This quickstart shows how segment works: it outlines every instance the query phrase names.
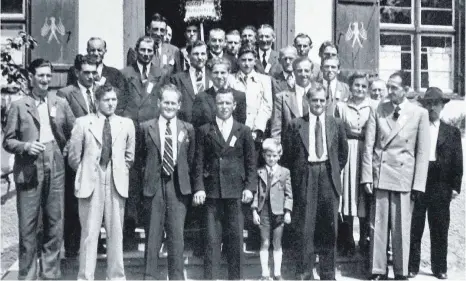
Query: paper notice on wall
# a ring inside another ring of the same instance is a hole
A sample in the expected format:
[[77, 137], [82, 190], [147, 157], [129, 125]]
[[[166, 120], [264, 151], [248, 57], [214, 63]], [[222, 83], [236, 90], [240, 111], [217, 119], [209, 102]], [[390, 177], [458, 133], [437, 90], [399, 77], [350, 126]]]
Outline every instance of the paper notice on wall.
[[184, 21], [187, 22], [193, 20], [207, 19], [214, 20], [218, 19], [219, 17], [214, 1], [215, 0], [198, 0], [196, 1], [192, 0], [188, 0], [185, 4], [185, 12], [186, 10]]
[[[390, 74], [401, 69], [402, 64], [401, 59], [401, 46], [391, 45], [384, 45], [380, 47], [379, 60], [380, 78], [386, 81], [388, 80]], [[387, 73], [387, 78], [381, 75]]]

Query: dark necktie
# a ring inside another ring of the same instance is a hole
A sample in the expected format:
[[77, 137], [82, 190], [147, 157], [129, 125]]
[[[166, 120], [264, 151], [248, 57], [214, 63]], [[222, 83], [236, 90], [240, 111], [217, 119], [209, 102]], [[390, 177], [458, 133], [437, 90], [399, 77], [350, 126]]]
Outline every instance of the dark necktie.
[[288, 74], [287, 78], [286, 79], [287, 84], [289, 88], [289, 89], [293, 89], [295, 85], [295, 80], [293, 75], [292, 74]]
[[243, 82], [245, 86], [246, 87], [247, 87], [248, 75], [245, 74], [243, 77]]
[[96, 110], [95, 105], [93, 101], [92, 94], [89, 88], [88, 90], [87, 88], [86, 92], [88, 100], [89, 108], [89, 113], [96, 113]]
[[173, 150], [172, 133], [170, 127], [170, 120], [167, 120], [166, 128], [165, 133], [164, 152], [163, 155], [163, 166], [162, 164], [164, 174], [168, 176], [169, 176], [173, 173], [174, 169]]
[[204, 89], [204, 85], [202, 80], [203, 76], [203, 72], [200, 70], [196, 70], [195, 74], [196, 78], [196, 82], [197, 90], [198, 93], [203, 91]]
[[327, 85], [327, 100], [333, 101], [333, 95], [330, 83], [330, 80]]
[[145, 64], [143, 65], [142, 74], [142, 79], [144, 83], [148, 78], [147, 73], [147, 65]]
[[399, 117], [400, 115], [399, 110], [400, 112], [400, 108], [398, 104], [395, 108], [393, 115], [393, 119], [396, 121]]
[[315, 127], [315, 142], [316, 156], [319, 158], [321, 158], [323, 154], [324, 151], [323, 144], [322, 125], [318, 115], [317, 117]]
[[262, 64], [264, 68], [265, 69], [267, 65], [266, 57], [266, 53], [264, 50], [262, 58]]
[[103, 129], [102, 142], [102, 148], [100, 161], [100, 165], [103, 167], [107, 167], [112, 155], [112, 141], [111, 128], [108, 116], [105, 120]]
[[267, 177], [267, 190], [269, 191], [271, 187], [272, 183], [273, 175], [273, 173], [271, 169], [269, 172], [268, 170]]

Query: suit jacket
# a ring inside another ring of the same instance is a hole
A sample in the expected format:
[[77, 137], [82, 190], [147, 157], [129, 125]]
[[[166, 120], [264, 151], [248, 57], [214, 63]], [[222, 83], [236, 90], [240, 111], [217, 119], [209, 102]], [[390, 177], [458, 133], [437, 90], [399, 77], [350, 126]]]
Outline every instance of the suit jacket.
[[[101, 169], [99, 162], [101, 157], [103, 128], [104, 121], [100, 120], [96, 114], [90, 114], [77, 119], [75, 127], [73, 128], [68, 157], [68, 162], [71, 168], [76, 171], [75, 188], [75, 196], [78, 198], [87, 198], [91, 196], [95, 188], [99, 188], [98, 182], [100, 174], [99, 169]], [[113, 182], [120, 196], [128, 198], [129, 170], [134, 160], [135, 150], [135, 129], [132, 120], [115, 115], [110, 118], [110, 122], [112, 139], [112, 152], [111, 159]]]
[[[233, 56], [224, 51], [222, 57], [228, 59], [230, 62], [231, 66], [230, 73], [236, 73], [239, 69], [239, 68], [236, 57]], [[208, 60], [206, 64], [206, 68], [210, 70], [212, 70], [212, 61], [211, 61], [213, 57], [210, 51], [208, 49]]]
[[[351, 93], [347, 84], [338, 80], [337, 79], [336, 88], [336, 92], [332, 94], [334, 98], [330, 99], [329, 97], [326, 113], [329, 115], [334, 116], [335, 111], [337, 103], [340, 102], [347, 102], [347, 101], [351, 95]], [[324, 82], [324, 86], [326, 89], [327, 85], [326, 82]]]
[[[297, 101], [296, 96], [295, 90], [291, 91], [284, 91], [276, 95], [274, 103], [273, 115], [271, 127], [271, 137], [282, 141], [282, 133], [285, 132], [291, 121], [291, 120], [296, 118], [301, 117], [299, 113], [299, 106]], [[306, 110], [303, 109], [303, 113], [307, 113], [307, 101], [304, 96], [303, 99], [303, 103], [306, 108]]]
[[224, 199], [238, 199], [242, 197], [242, 191], [247, 189], [254, 193], [255, 188], [256, 170], [256, 163], [255, 148], [250, 129], [246, 126], [233, 120], [233, 126], [230, 135], [226, 142], [218, 128], [214, 120], [214, 122], [201, 126], [196, 134], [195, 172], [194, 191], [205, 190], [207, 198]]
[[[215, 100], [216, 94], [214, 87], [211, 87], [205, 91], [197, 94], [192, 107], [192, 123], [195, 128], [197, 128], [205, 124], [215, 121], [216, 113], [216, 104]], [[241, 124], [245, 124], [246, 118], [246, 97], [244, 92], [241, 92], [231, 88], [236, 102], [236, 108], [233, 113], [233, 118]]]
[[282, 70], [282, 72], [276, 73], [272, 78], [272, 91], [274, 99], [275, 99], [278, 93], [285, 91], [294, 91], [294, 87], [292, 88], [289, 87]]
[[[146, 152], [142, 155], [143, 171], [143, 195], [149, 197], [156, 195], [157, 191], [161, 189], [162, 181], [162, 168], [163, 156], [161, 152], [161, 143], [160, 132], [157, 118], [145, 122], [141, 124], [141, 141], [142, 150]], [[175, 168], [175, 186], [183, 195], [187, 195], [191, 194], [191, 181], [193, 162], [195, 147], [195, 138], [194, 129], [192, 125], [178, 119], [176, 124], [177, 130], [176, 134], [177, 144], [177, 154]]]
[[[15, 182], [18, 186], [24, 184], [31, 186], [38, 184], [37, 165], [42, 165], [42, 163], [36, 163], [38, 156], [30, 155], [26, 152], [25, 147], [26, 143], [30, 142], [39, 141], [40, 125], [39, 114], [34, 99], [30, 96], [23, 96], [25, 97], [11, 103], [6, 126], [4, 130], [3, 146], [6, 151], [15, 155], [15, 159], [13, 169], [13, 173]], [[50, 91], [47, 96], [47, 101], [52, 132], [57, 143], [62, 152], [70, 136], [75, 120], [75, 118], [67, 102]]]
[[[160, 76], [167, 77], [182, 70], [181, 55], [179, 49], [175, 46], [168, 43], [163, 43], [161, 47], [161, 54], [153, 58], [152, 62], [155, 66], [155, 76]], [[137, 59], [137, 54], [134, 49], [130, 48], [127, 54], [127, 66], [131, 66], [136, 63]]]
[[[187, 122], [192, 123], [192, 118], [193, 104], [196, 97], [189, 71], [185, 71], [176, 74], [170, 77], [169, 80], [170, 83], [175, 85], [182, 94], [182, 98], [181, 107], [178, 113], [178, 117], [182, 120]], [[204, 84], [205, 89], [209, 89], [210, 77], [210, 73], [206, 68], [205, 75], [205, 86]]]
[[[308, 169], [309, 143], [309, 115], [307, 114], [303, 117], [297, 118], [291, 121], [289, 126], [286, 132], [283, 136], [282, 140], [285, 153], [282, 158], [284, 165], [290, 169], [292, 182], [293, 194], [294, 198], [302, 200], [306, 199], [306, 193], [307, 187], [306, 180], [303, 179], [303, 175], [307, 174], [306, 169]], [[335, 192], [339, 197], [341, 194], [341, 182], [340, 173], [346, 164], [348, 153], [348, 147], [346, 134], [344, 125], [342, 121], [331, 116], [326, 116], [325, 125], [326, 142], [328, 158], [333, 186]]]
[[430, 135], [428, 114], [426, 110], [405, 100], [399, 113], [400, 114], [396, 122], [393, 118], [394, 107], [391, 101], [380, 103], [376, 110], [372, 110], [366, 125], [365, 140], [365, 144], [361, 161], [361, 183], [372, 183], [374, 188], [385, 190], [401, 192], [409, 192], [413, 190], [424, 192], [426, 183], [429, 161], [429, 145]]
[[[281, 73], [283, 70], [281, 65], [279, 61], [279, 53], [272, 49], [269, 57], [267, 61], [267, 64], [265, 68], [262, 64], [262, 58], [260, 58], [260, 57], [256, 59], [255, 70], [260, 73], [268, 75], [274, 77], [277, 73]], [[258, 54], [259, 56], [259, 51]]]
[[158, 114], [158, 108], [157, 103], [159, 91], [163, 83], [163, 79], [161, 76], [157, 76], [156, 71], [156, 67], [152, 63], [149, 71], [149, 75], [147, 80], [144, 84], [141, 79], [141, 75], [136, 62], [132, 65], [123, 69], [122, 72], [126, 79], [128, 87], [127, 96], [127, 104], [122, 116], [131, 118], [134, 121], [138, 123], [155, 118]]
[[270, 189], [267, 185], [267, 170], [265, 166], [258, 169], [257, 174], [257, 187], [251, 207], [256, 209], [260, 212], [263, 208], [267, 195], [270, 202], [271, 210], [274, 215], [283, 215], [285, 210], [292, 211], [293, 203], [293, 197], [292, 193], [290, 172], [287, 168], [277, 165], [276, 169], [273, 174]]

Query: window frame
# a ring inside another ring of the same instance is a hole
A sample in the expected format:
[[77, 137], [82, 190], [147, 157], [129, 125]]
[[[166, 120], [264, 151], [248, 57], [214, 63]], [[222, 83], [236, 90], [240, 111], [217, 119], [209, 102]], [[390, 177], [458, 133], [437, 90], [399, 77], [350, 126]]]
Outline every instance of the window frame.
[[[29, 34], [30, 32], [30, 0], [21, 0], [23, 5], [23, 13], [20, 14], [18, 13], [11, 14], [7, 13], [0, 13], [0, 22], [2, 26], [16, 25], [22, 25], [22, 30]], [[23, 53], [22, 60], [22, 67], [26, 66], [30, 60], [30, 50]]]

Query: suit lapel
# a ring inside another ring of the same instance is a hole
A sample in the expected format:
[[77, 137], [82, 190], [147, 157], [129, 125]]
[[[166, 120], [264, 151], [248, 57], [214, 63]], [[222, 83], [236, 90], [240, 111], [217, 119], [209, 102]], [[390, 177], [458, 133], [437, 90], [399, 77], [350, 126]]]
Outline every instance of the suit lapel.
[[75, 100], [76, 98], [76, 100], [83, 110], [85, 114], [88, 114], [88, 108], [80, 89], [78, 85], [76, 83], [73, 88], [72, 95]]
[[182, 76], [181, 77], [182, 82], [187, 91], [187, 92], [192, 99], [194, 100], [195, 98], [195, 93], [191, 79], [189, 72], [184, 72]]
[[[436, 154], [438, 154], [441, 149], [441, 147], [446, 140], [446, 139], [450, 137], [448, 134], [448, 132], [446, 129], [446, 124], [443, 123], [443, 121], [440, 121], [438, 134], [436, 148]], [[436, 155], [436, 159], [438, 158]]]
[[282, 167], [278, 165], [275, 166], [277, 167], [273, 174], [273, 177], [271, 182], [271, 186], [272, 186], [278, 182], [280, 180], [282, 172]]
[[99, 120], [95, 114], [92, 114], [94, 118], [93, 117], [90, 121], [90, 125], [89, 129], [90, 131], [94, 136], [100, 145], [102, 145], [102, 140], [103, 128], [99, 123], [101, 122], [98, 122]]
[[336, 125], [334, 119], [327, 116], [325, 119], [325, 128], [326, 140], [327, 150], [327, 154], [329, 154], [331, 148], [331, 144], [335, 134]]
[[[413, 114], [413, 110], [410, 110], [410, 106], [408, 102], [406, 101], [407, 103], [405, 107], [401, 110], [400, 111], [400, 115], [394, 126], [390, 132], [389, 136], [387, 137], [385, 145], [386, 144], [388, 144], [400, 131], [406, 124], [407, 122]], [[391, 118], [391, 114], [390, 116], [387, 116], [387, 118]]]
[[117, 117], [119, 116], [114, 116], [111, 124], [112, 143], [112, 146], [121, 132], [123, 128], [123, 120], [119, 118]]
[[35, 100], [30, 96], [28, 96], [26, 97], [27, 101], [26, 104], [27, 108], [27, 112], [32, 116], [36, 124], [37, 128], [40, 128], [40, 120], [38, 112], [37, 107], [35, 104]]
[[47, 97], [47, 101], [48, 111], [49, 115], [50, 125], [54, 134], [56, 134], [57, 128], [56, 120], [57, 108], [57, 101], [56, 94], [52, 93], [49, 93]]
[[176, 134], [177, 142], [177, 155], [179, 155], [181, 148], [181, 144], [183, 143], [187, 136], [187, 132], [186, 127], [183, 122], [178, 119], [177, 120], [177, 136]]
[[[259, 168], [258, 172], [259, 176], [263, 182], [264, 183], [264, 187], [268, 186], [267, 185], [267, 171], [265, 167], [260, 167], [262, 168]], [[266, 192], [266, 190], [263, 191]]]
[[300, 116], [295, 92], [287, 92], [286, 95], [286, 103], [295, 117], [299, 117]]
[[226, 143], [228, 147], [233, 137], [234, 136], [235, 136], [237, 140], [238, 138], [238, 137], [236, 133], [238, 130], [239, 132], [240, 127], [238, 122], [234, 120], [233, 121], [233, 125], [229, 136], [226, 142]]
[[226, 143], [215, 121], [214, 120], [211, 124], [210, 131], [209, 133], [214, 140], [217, 145], [222, 149], [223, 149], [226, 144]]
[[309, 116], [307, 115], [300, 119], [299, 126], [299, 132], [306, 150], [309, 153], [307, 154], [311, 153], [309, 151]]

